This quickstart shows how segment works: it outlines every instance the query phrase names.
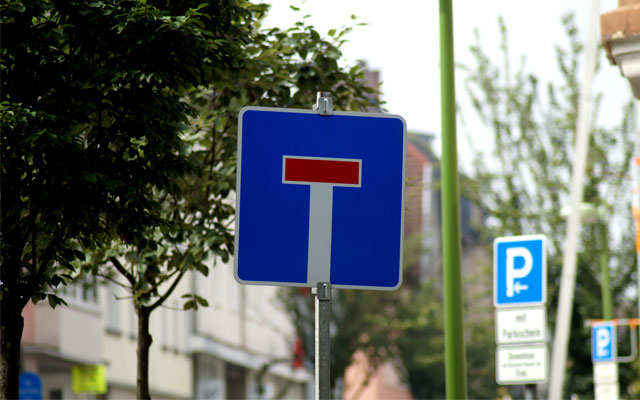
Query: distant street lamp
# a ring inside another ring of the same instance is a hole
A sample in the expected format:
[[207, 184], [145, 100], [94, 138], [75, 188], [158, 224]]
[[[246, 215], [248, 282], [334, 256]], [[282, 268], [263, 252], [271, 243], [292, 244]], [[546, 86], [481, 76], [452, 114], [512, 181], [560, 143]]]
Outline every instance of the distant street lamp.
[[[603, 320], [609, 320], [613, 319], [613, 306], [611, 290], [610, 286], [608, 233], [606, 215], [606, 210], [602, 207], [597, 207], [590, 203], [582, 203], [580, 207], [580, 218], [583, 223], [587, 224], [598, 225], [598, 229], [600, 242], [600, 249], [599, 256], [600, 266], [601, 288], [602, 316]], [[561, 209], [561, 216], [566, 218], [570, 213], [570, 206], [566, 206]]]

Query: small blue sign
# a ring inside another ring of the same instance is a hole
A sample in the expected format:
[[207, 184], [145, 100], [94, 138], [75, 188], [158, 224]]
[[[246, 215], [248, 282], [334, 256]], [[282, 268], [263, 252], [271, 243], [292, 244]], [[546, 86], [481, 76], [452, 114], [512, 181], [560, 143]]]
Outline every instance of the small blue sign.
[[546, 303], [546, 237], [542, 235], [527, 235], [523, 236], [503, 237], [494, 239], [494, 306], [499, 307], [512, 307], [542, 305]]
[[40, 377], [37, 373], [31, 372], [21, 372], [19, 379], [19, 400], [43, 400], [42, 387], [42, 382]]
[[608, 321], [604, 322], [599, 322], [592, 325], [592, 359], [594, 363], [598, 362], [615, 361], [617, 356], [616, 341], [616, 331], [615, 326], [612, 321]]
[[395, 115], [371, 113], [336, 112], [329, 116], [322, 116], [311, 110], [246, 107], [239, 114], [238, 152], [234, 273], [237, 281], [244, 284], [313, 287], [320, 282], [329, 282], [339, 288], [349, 288], [390, 290], [400, 287], [402, 266], [406, 133], [406, 125], [402, 118]]

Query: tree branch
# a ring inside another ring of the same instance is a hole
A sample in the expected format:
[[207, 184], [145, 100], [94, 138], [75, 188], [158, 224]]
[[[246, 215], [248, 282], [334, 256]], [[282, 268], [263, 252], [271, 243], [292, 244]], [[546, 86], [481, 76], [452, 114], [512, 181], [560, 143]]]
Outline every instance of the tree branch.
[[159, 299], [147, 308], [151, 311], [152, 311], [163, 303], [171, 294], [177, 286], [180, 281], [182, 277], [186, 273], [187, 269], [183, 268], [180, 272], [175, 278], [171, 285], [163, 295], [158, 298]]
[[50, 245], [45, 249], [41, 257], [40, 261], [40, 265], [38, 268], [37, 260], [33, 259], [33, 264], [36, 272], [34, 277], [36, 282], [43, 282], [44, 278], [47, 271], [47, 266], [51, 260], [53, 260], [55, 256], [56, 249], [61, 241], [54, 239]]
[[118, 272], [121, 274], [128, 280], [132, 287], [134, 286], [136, 281], [134, 276], [128, 271], [124, 268], [124, 267], [115, 256], [110, 258], [110, 260]]
[[96, 274], [99, 276], [104, 279], [117, 285], [125, 289], [129, 290], [129, 287], [113, 278], [110, 276], [100, 271]]

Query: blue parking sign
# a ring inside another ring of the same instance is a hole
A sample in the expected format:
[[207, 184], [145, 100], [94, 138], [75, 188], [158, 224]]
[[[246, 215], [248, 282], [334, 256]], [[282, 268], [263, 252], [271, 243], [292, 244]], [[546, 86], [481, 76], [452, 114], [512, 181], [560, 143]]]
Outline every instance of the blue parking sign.
[[42, 380], [40, 377], [40, 375], [34, 372], [26, 371], [20, 372], [19, 381], [19, 388], [18, 399], [21, 400], [43, 400], [43, 387]]
[[314, 287], [320, 282], [331, 282], [334, 287], [390, 290], [401, 286], [406, 133], [405, 122], [401, 117], [389, 114], [336, 112], [330, 116], [322, 116], [310, 110], [246, 107], [239, 115], [235, 258], [234, 274], [238, 282], [245, 284]]
[[616, 341], [616, 331], [614, 323], [611, 321], [604, 321], [602, 322], [594, 323], [591, 330], [592, 336], [592, 358], [593, 362], [615, 361], [617, 356]]
[[544, 235], [526, 235], [524, 236], [503, 237], [494, 239], [494, 306], [499, 307], [513, 307], [537, 305], [543, 305], [546, 301], [546, 239]]

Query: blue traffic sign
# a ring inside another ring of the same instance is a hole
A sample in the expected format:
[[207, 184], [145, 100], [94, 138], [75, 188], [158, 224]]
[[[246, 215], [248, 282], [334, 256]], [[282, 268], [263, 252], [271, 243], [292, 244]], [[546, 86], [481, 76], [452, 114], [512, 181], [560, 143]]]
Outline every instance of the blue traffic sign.
[[546, 301], [546, 239], [544, 235], [527, 235], [525, 236], [502, 237], [494, 239], [494, 306], [499, 307], [513, 307], [537, 305], [543, 305]]
[[605, 321], [603, 322], [599, 322], [592, 325], [592, 358], [593, 362], [615, 361], [617, 356], [616, 341], [616, 331], [615, 326], [612, 321]]
[[310, 110], [246, 107], [239, 114], [235, 257], [234, 274], [239, 283], [288, 286], [313, 287], [320, 282], [329, 282], [337, 288], [395, 289], [401, 284], [405, 167], [406, 129], [404, 120], [397, 115], [337, 112], [330, 116], [322, 116]]
[[18, 396], [19, 400], [42, 400], [43, 398], [42, 380], [38, 374], [34, 372], [25, 371], [20, 373], [19, 380], [19, 392]]

